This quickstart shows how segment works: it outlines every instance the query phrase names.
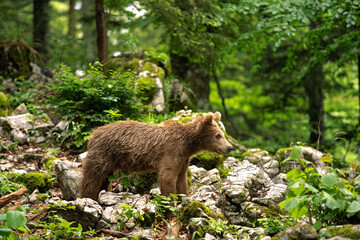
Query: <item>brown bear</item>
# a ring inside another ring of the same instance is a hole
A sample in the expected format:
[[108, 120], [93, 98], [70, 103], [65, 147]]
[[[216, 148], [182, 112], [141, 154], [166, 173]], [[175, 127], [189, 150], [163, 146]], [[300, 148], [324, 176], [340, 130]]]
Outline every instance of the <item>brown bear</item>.
[[97, 200], [99, 192], [103, 189], [107, 189], [109, 183], [106, 175], [112, 174], [117, 171], [123, 171], [139, 173], [154, 171], [158, 172], [160, 183], [160, 190], [163, 195], [169, 196], [171, 193], [188, 195], [187, 172], [189, 161], [191, 156], [202, 151], [206, 151], [215, 152], [219, 154], [226, 154], [230, 152], [233, 147], [225, 138], [223, 131], [219, 127], [220, 115], [217, 111], [215, 114], [209, 113], [195, 119], [191, 122], [184, 124], [171, 120], [166, 121], [159, 125], [151, 125], [134, 121], [124, 121], [113, 123], [97, 128], [93, 133], [88, 144], [88, 153], [82, 164], [83, 172], [83, 177], [80, 183], [80, 198], [90, 198]]

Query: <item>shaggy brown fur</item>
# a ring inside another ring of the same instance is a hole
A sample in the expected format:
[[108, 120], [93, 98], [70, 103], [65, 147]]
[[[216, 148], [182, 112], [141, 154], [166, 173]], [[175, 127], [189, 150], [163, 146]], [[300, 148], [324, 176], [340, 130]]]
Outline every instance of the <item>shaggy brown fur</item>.
[[195, 154], [202, 151], [208, 151], [215, 152], [219, 154], [228, 154], [233, 148], [225, 138], [224, 134], [217, 124], [220, 120], [220, 115], [218, 112], [214, 114], [210, 113], [198, 118], [191, 122], [186, 124], [182, 124], [171, 120], [159, 125], [150, 125], [143, 123], [132, 121], [125, 121], [113, 123], [100, 127], [94, 131], [88, 145], [88, 153], [82, 164], [83, 170], [83, 177], [80, 184], [80, 197], [84, 198], [86, 197], [97, 200], [99, 192], [103, 189], [107, 189], [109, 183], [106, 176], [119, 170], [131, 172], [143, 172], [154, 171], [158, 172], [160, 183], [160, 189], [162, 194], [167, 196], [171, 193], [184, 194], [188, 194], [187, 175], [187, 171], [190, 157]]

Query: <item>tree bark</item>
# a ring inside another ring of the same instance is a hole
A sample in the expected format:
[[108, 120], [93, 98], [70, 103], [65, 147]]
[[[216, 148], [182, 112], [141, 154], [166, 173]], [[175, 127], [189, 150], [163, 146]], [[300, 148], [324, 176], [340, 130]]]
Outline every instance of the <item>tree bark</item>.
[[20, 197], [26, 193], [27, 189], [26, 187], [22, 187], [16, 191], [4, 196], [0, 198], [0, 207], [3, 207], [10, 203], [11, 201], [19, 199]]
[[[104, 64], [107, 58], [108, 48], [108, 43], [107, 32], [106, 23], [105, 19], [104, 4], [103, 0], [96, 0], [95, 9], [96, 15], [96, 19], [97, 39], [97, 44], [99, 63]], [[104, 67], [104, 73], [105, 71], [105, 65]]]
[[173, 48], [172, 47], [174, 39], [170, 39], [170, 56], [172, 69], [173, 74], [189, 84], [189, 86], [195, 94], [197, 102], [197, 108], [201, 110], [209, 110], [210, 108], [209, 96], [210, 92], [210, 87], [209, 83], [210, 81], [210, 76], [209, 72], [205, 70], [201, 64], [197, 63], [192, 63], [186, 56], [181, 56], [173, 51], [171, 51]]
[[308, 97], [308, 105], [309, 109], [308, 110], [309, 117], [310, 131], [311, 131], [309, 140], [310, 144], [317, 143], [323, 145], [321, 146], [326, 146], [325, 137], [325, 131], [324, 108], [324, 99], [323, 88], [325, 77], [323, 70], [323, 66], [321, 64], [317, 64], [309, 70], [309, 73], [305, 75], [304, 80], [304, 85], [306, 93]]
[[49, 30], [49, 13], [50, 9], [49, 0], [34, 0], [33, 3], [34, 3], [33, 14], [34, 15], [33, 20], [33, 37], [34, 49], [38, 51], [38, 52], [43, 58], [43, 62], [46, 64], [49, 58], [48, 43], [47, 38], [47, 34]]
[[69, 36], [74, 37], [75, 35], [75, 0], [69, 0], [69, 15], [68, 30], [68, 34]]
[[81, 8], [82, 16], [82, 29], [87, 56], [89, 60], [89, 62], [91, 62], [95, 61], [97, 56], [96, 47], [96, 29], [94, 19], [94, 13], [93, 9], [90, 9], [89, 0], [82, 0], [82, 10]]

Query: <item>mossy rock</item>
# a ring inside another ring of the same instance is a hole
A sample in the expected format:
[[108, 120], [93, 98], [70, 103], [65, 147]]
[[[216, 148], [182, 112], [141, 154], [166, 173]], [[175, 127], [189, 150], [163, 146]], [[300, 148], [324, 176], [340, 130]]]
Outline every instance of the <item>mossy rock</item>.
[[106, 67], [107, 75], [109, 75], [111, 71], [120, 72], [118, 73], [131, 72], [137, 72], [139, 66], [140, 60], [141, 59], [135, 58], [131, 59], [127, 59], [114, 57], [115, 58], [108, 59], [110, 60], [106, 63]]
[[179, 222], [182, 222], [185, 226], [188, 225], [191, 218], [199, 217], [203, 217], [204, 212], [207, 216], [208, 216], [214, 219], [219, 219], [224, 217], [214, 212], [213, 212], [207, 207], [203, 203], [196, 201], [194, 201], [179, 209], [179, 211], [177, 217]]
[[46, 158], [43, 162], [44, 166], [45, 164], [45, 169], [47, 169], [51, 171], [54, 171], [54, 166], [53, 168], [52, 163], [56, 160], [60, 160], [56, 157], [54, 156], [50, 156]]
[[0, 92], [0, 117], [2, 117], [6, 116], [9, 110], [10, 105], [7, 95], [3, 94], [5, 93]]
[[279, 216], [281, 213], [281, 211], [279, 207], [273, 207], [263, 206], [259, 204], [255, 203], [251, 203], [246, 206], [244, 213], [247, 218], [251, 224], [256, 226], [260, 226], [262, 225], [258, 223], [258, 219], [263, 218], [270, 218]]
[[328, 227], [326, 232], [327, 232], [329, 236], [328, 236], [329, 238], [337, 236], [340, 236], [352, 239], [360, 239], [360, 227], [359, 225], [355, 225], [347, 224], [346, 225], [338, 226], [332, 226]]
[[224, 158], [224, 157], [225, 156], [214, 153], [205, 152], [201, 153], [200, 153], [193, 156], [190, 161], [190, 164], [195, 165], [198, 167], [201, 167], [209, 171], [210, 170], [215, 168], [219, 168], [223, 166]]
[[37, 200], [45, 202], [45, 200], [50, 196], [48, 194], [44, 193], [40, 193], [38, 194], [37, 194], [36, 198]]
[[290, 152], [295, 148], [293, 147], [289, 147], [287, 148], [283, 148], [278, 150], [275, 154], [275, 158], [276, 160], [281, 162], [281, 161], [285, 160], [285, 156], [286, 152]]
[[148, 193], [149, 193], [153, 184], [157, 182], [157, 173], [153, 172], [148, 172], [150, 173], [139, 174], [135, 179], [135, 188], [136, 192], [141, 194]]
[[148, 71], [150, 72], [152, 76], [154, 76], [159, 77], [162, 81], [165, 77], [165, 73], [164, 70], [153, 63], [149, 62], [146, 62], [142, 68], [142, 71]]
[[150, 77], [140, 77], [136, 79], [136, 83], [137, 95], [140, 99], [148, 100], [152, 100], [153, 97], [156, 92], [156, 80]]
[[24, 174], [21, 178], [22, 183], [27, 187], [30, 192], [32, 192], [36, 189], [38, 189], [40, 193], [44, 193], [50, 189], [51, 187], [51, 177], [49, 174], [40, 172], [31, 172]]

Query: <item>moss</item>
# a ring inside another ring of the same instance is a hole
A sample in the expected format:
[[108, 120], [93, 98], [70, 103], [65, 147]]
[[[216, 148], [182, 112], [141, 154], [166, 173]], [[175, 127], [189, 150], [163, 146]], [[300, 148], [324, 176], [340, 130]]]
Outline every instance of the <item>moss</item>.
[[150, 77], [140, 77], [136, 79], [137, 87], [137, 96], [141, 98], [139, 99], [144, 98], [141, 100], [151, 100], [153, 97], [156, 91], [156, 86], [155, 79], [154, 79]]
[[192, 116], [188, 116], [186, 117], [181, 117], [177, 122], [184, 124], [191, 122], [194, 118]]
[[22, 182], [29, 190], [31, 192], [38, 188], [39, 192], [43, 193], [47, 191], [51, 188], [51, 177], [49, 174], [40, 172], [31, 172], [24, 174], [22, 177]]
[[202, 203], [197, 201], [194, 201], [181, 208], [180, 209], [177, 217], [179, 221], [183, 223], [185, 226], [189, 224], [190, 219], [196, 217], [201, 217], [204, 215], [201, 213], [204, 213], [211, 218], [218, 219], [222, 217], [218, 214], [213, 212]]
[[155, 64], [150, 62], [146, 62], [143, 67], [142, 70], [143, 71], [148, 71], [161, 79], [164, 79], [165, 75], [165, 73], [161, 68], [156, 66]]
[[277, 159], [281, 161], [285, 160], [285, 155], [286, 151], [291, 151], [295, 148], [294, 147], [290, 147], [288, 148], [283, 148], [278, 150], [275, 154], [275, 159]]
[[207, 170], [210, 170], [216, 168], [220, 169], [223, 165], [224, 159], [224, 157], [225, 156], [214, 153], [203, 152], [203, 153], [198, 154], [194, 155], [191, 159], [191, 163], [192, 165], [196, 165], [198, 167], [202, 167]]
[[150, 173], [146, 173], [138, 175], [135, 180], [135, 188], [137, 192], [141, 194], [145, 193], [149, 193], [153, 184], [157, 181], [157, 173], [153, 172], [148, 172]]
[[228, 176], [229, 172], [231, 172], [234, 170], [223, 167], [218, 167], [220, 178], [226, 178]]
[[122, 58], [112, 58], [106, 63], [106, 67], [107, 75], [111, 74], [110, 73], [110, 71], [115, 71], [121, 73], [125, 72], [132, 71], [136, 72], [139, 65], [139, 63], [140, 59], [136, 58], [129, 60]]
[[331, 227], [328, 229], [331, 234], [331, 237], [338, 236], [340, 236], [352, 239], [360, 239], [360, 229], [357, 225], [353, 225], [347, 224], [348, 225], [337, 226]]
[[2, 117], [6, 116], [9, 109], [10, 104], [9, 103], [8, 97], [3, 93], [0, 92], [0, 117]]
[[44, 201], [43, 202], [48, 198], [48, 194], [44, 193], [39, 193], [41, 194], [37, 194], [36, 199], [40, 201]]
[[190, 188], [192, 185], [192, 173], [188, 167], [187, 171], [187, 175], [188, 187]]
[[58, 159], [58, 158], [55, 157], [55, 156], [51, 156], [49, 157], [44, 160], [45, 168], [46, 169], [51, 170], [49, 171], [53, 171], [54, 170], [52, 166], [51, 168], [51, 165], [54, 161]]
[[253, 154], [264, 151], [265, 150], [258, 149], [260, 150], [253, 151], [249, 151], [242, 153], [241, 158], [242, 159], [247, 156], [253, 155]]
[[[280, 209], [276, 207], [274, 207], [268, 206], [270, 207], [260, 205], [255, 203], [252, 203], [247, 206], [245, 210], [245, 214], [249, 220], [251, 224], [258, 226], [262, 226], [258, 224], [258, 219], [263, 218], [269, 218], [279, 216], [280, 212]], [[254, 213], [255, 211], [255, 215]]]

